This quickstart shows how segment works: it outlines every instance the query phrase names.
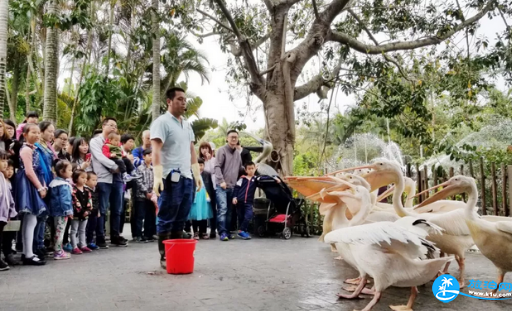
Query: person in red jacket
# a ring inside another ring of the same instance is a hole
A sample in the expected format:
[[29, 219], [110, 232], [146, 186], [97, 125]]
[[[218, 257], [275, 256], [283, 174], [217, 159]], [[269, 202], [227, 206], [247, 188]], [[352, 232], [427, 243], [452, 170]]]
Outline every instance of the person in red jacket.
[[253, 162], [247, 162], [245, 169], [246, 175], [242, 176], [237, 182], [233, 192], [233, 203], [236, 207], [239, 221], [238, 225], [239, 229], [238, 236], [242, 239], [247, 240], [251, 238], [247, 231], [250, 222], [253, 216], [253, 205], [256, 188], [258, 187], [258, 182], [263, 179], [273, 178], [276, 182], [280, 183], [281, 182], [278, 177], [263, 176], [255, 177], [256, 167]]

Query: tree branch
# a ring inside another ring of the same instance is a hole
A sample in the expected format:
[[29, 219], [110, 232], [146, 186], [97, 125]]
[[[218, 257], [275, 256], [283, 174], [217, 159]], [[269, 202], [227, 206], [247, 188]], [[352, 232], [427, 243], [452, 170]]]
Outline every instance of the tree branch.
[[217, 5], [218, 5], [224, 16], [227, 20], [238, 40], [242, 56], [244, 57], [245, 66], [249, 72], [251, 77], [251, 90], [256, 93], [260, 92], [260, 90], [265, 84], [265, 79], [259, 74], [259, 70], [255, 59], [252, 50], [251, 46], [249, 42], [246, 37], [242, 35], [242, 34], [237, 27], [230, 13], [224, 4], [223, 0], [214, 0]]
[[461, 30], [476, 22], [492, 9], [495, 1], [491, 0], [481, 11], [444, 34], [439, 36], [433, 36], [412, 41], [395, 42], [376, 46], [366, 44], [346, 34], [338, 32], [331, 31], [327, 39], [329, 41], [333, 41], [348, 45], [351, 48], [362, 53], [369, 54], [378, 54], [392, 51], [416, 49], [421, 47], [439, 44]]
[[338, 79], [339, 72], [341, 71], [341, 66], [342, 62], [341, 57], [337, 65], [334, 69], [331, 75], [331, 79], [325, 79], [321, 73], [312, 78], [312, 79], [304, 84], [299, 86], [295, 88], [294, 93], [294, 101], [296, 101], [306, 97], [311, 94], [315, 92], [319, 92], [322, 86], [332, 87], [332, 81]]
[[211, 15], [205, 12], [200, 9], [197, 9], [198, 12], [214, 21], [220, 26], [225, 29], [231, 32], [233, 32], [233, 30], [229, 27]]
[[[365, 24], [350, 7], [348, 11], [352, 16], [360, 25], [372, 41], [373, 41], [378, 47], [379, 43], [377, 40], [373, 35]], [[383, 53], [383, 57], [389, 62], [394, 64], [398, 69], [404, 78], [410, 81], [412, 80], [407, 76], [407, 75], [401, 66], [398, 62], [387, 55], [387, 54]]]
[[317, 19], [319, 19], [319, 14], [316, 2], [316, 0], [312, 0], [312, 4], [316, 20]]

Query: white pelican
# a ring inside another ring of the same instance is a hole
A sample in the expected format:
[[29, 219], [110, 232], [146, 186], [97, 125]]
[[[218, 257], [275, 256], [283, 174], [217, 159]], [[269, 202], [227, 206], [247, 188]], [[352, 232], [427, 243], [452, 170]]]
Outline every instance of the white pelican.
[[[502, 283], [506, 273], [512, 271], [512, 223], [508, 217], [501, 217], [502, 222], [498, 216], [494, 216], [491, 222], [480, 216], [474, 212], [478, 195], [476, 184], [473, 178], [464, 176], [455, 176], [439, 186], [444, 186], [446, 187], [432, 197], [433, 200], [464, 192], [468, 193], [468, 199], [464, 213], [464, 217], [474, 242], [484, 256], [491, 260], [498, 270], [498, 279], [497, 284]], [[492, 292], [496, 293], [497, 289]]]

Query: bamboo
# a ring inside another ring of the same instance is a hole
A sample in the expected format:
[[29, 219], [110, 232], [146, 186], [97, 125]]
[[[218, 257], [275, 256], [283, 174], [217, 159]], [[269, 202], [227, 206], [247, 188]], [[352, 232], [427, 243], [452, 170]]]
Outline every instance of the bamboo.
[[[421, 180], [421, 171], [419, 169], [419, 164], [416, 164], [415, 166], [417, 174], [417, 188], [418, 186], [417, 193], [418, 193], [422, 191]], [[422, 202], [422, 198], [421, 194], [418, 198], [420, 204]]]
[[[428, 174], [428, 169], [427, 165], [424, 165], [424, 184], [425, 188], [423, 189], [427, 189], [429, 188], [428, 179], [429, 181]], [[429, 194], [427, 191], [424, 195], [424, 199], [426, 200], [429, 196]]]
[[[449, 178], [453, 177], [454, 175], [454, 169], [455, 168], [451, 167], [449, 169]], [[454, 199], [453, 200], [457, 199], [456, 198], [455, 195], [454, 197], [449, 197], [450, 200]]]
[[510, 208], [512, 205], [512, 165], [507, 165], [507, 170], [508, 186], [508, 190], [509, 208], [507, 209], [505, 209], [505, 216], [510, 216]]
[[493, 161], [491, 164], [491, 176], [492, 186], [491, 190], [492, 194], [492, 199], [493, 209], [494, 215], [498, 215], [497, 193], [496, 171], [495, 164]]
[[[462, 163], [460, 166], [460, 175], [464, 175], [464, 166]], [[465, 203], [466, 201], [466, 194], [464, 193], [462, 193], [462, 198]]]
[[[437, 180], [438, 182], [437, 169], [436, 170], [435, 165], [432, 166], [432, 171], [433, 185], [437, 185], [438, 184]], [[434, 193], [438, 191], [435, 191], [438, 189], [434, 189]]]
[[482, 215], [487, 215], [486, 207], [485, 188], [485, 174], [484, 170], [483, 157], [480, 158], [480, 163], [481, 191], [481, 199], [482, 205], [481, 207], [482, 211]]
[[502, 163], [500, 168], [501, 172], [502, 186], [502, 190], [501, 194], [502, 200], [502, 210], [500, 214], [503, 215], [507, 214], [506, 213], [507, 207], [507, 199], [506, 190], [507, 180], [505, 167], [504, 163]]

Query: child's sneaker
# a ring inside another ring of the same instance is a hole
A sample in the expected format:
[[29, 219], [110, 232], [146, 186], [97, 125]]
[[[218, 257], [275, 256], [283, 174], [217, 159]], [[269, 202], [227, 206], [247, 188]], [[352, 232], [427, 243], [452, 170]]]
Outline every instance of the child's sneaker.
[[65, 260], [70, 258], [71, 257], [70, 254], [65, 252], [66, 251], [60, 250], [62, 251], [58, 251], [54, 252], [54, 260]]
[[246, 232], [242, 231], [239, 231], [238, 235], [241, 239], [246, 240], [251, 239], [250, 235]]
[[67, 243], [63, 248], [63, 250], [69, 253], [72, 252], [73, 249], [71, 244], [69, 243]]
[[93, 251], [89, 248], [85, 246], [79, 249], [84, 253], [89, 253]]
[[71, 253], [72, 254], [76, 255], [80, 254], [84, 254], [83, 253], [78, 247], [76, 248], [74, 248]]
[[88, 248], [92, 250], [97, 250], [99, 249], [99, 245], [98, 247], [95, 243], [91, 243], [87, 245]]
[[222, 233], [220, 236], [220, 240], [223, 241], [229, 241], [228, 235], [226, 233]]

